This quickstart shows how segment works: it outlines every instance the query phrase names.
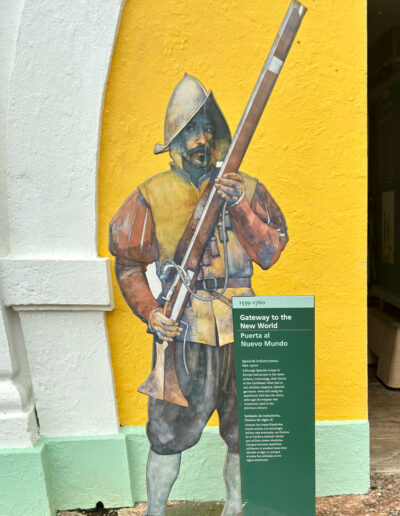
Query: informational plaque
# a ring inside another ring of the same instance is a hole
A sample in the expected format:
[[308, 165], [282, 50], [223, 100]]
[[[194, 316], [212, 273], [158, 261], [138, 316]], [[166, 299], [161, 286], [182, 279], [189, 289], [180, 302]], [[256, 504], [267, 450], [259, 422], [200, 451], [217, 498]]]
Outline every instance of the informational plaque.
[[311, 516], [315, 514], [315, 417], [314, 394], [314, 296], [270, 296], [266, 297], [233, 297], [233, 314], [238, 405], [243, 511], [243, 516]]

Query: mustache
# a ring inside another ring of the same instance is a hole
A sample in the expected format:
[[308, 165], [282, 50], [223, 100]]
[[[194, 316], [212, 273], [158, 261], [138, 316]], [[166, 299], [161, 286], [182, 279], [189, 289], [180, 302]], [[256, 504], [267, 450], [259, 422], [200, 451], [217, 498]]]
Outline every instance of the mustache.
[[193, 158], [194, 155], [199, 154], [204, 154], [205, 158], [208, 159], [210, 158], [211, 152], [210, 148], [204, 145], [198, 145], [194, 148], [189, 150], [188, 153], [191, 158]]

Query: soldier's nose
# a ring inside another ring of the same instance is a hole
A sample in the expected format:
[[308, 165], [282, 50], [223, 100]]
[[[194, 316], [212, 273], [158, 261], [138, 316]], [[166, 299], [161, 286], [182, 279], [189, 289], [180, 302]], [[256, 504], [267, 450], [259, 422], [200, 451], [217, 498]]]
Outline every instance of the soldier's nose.
[[202, 132], [198, 135], [197, 141], [201, 144], [205, 144], [206, 142], [206, 140], [204, 132]]

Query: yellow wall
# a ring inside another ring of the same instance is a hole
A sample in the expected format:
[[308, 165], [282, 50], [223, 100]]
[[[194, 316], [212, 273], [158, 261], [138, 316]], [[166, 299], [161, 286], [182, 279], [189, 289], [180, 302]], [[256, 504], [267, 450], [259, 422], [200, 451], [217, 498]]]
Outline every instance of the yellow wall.
[[[307, 0], [309, 9], [241, 168], [265, 183], [279, 203], [287, 219], [290, 241], [279, 262], [269, 271], [255, 270], [254, 281], [255, 292], [262, 295], [312, 294], [316, 296], [316, 407], [318, 420], [341, 420], [366, 418], [366, 71], [366, 0]], [[99, 253], [107, 257], [108, 223], [123, 201], [139, 184], [154, 174], [168, 169], [169, 155], [153, 156], [153, 144], [163, 141], [163, 118], [172, 90], [185, 72], [195, 75], [214, 92], [233, 133], [289, 3], [285, 0], [204, 0], [128, 1], [123, 14], [110, 73], [103, 118], [99, 180]], [[116, 309], [107, 318], [121, 424], [140, 425], [145, 423], [147, 397], [135, 391], [150, 370], [151, 338], [145, 332], [145, 325], [130, 313], [120, 294], [114, 278]]]

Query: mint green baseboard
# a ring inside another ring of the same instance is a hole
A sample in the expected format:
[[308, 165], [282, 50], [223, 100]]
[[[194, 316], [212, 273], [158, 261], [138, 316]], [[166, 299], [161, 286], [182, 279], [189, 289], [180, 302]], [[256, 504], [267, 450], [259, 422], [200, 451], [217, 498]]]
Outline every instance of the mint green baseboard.
[[317, 422], [316, 427], [316, 496], [326, 496], [340, 494], [363, 494], [369, 490], [369, 425], [367, 419], [358, 421], [341, 421], [337, 422], [327, 421]]
[[[99, 500], [107, 507], [126, 507], [146, 499], [145, 470], [148, 451], [148, 444], [144, 427], [124, 427], [118, 435], [59, 438], [41, 438], [34, 448], [0, 450], [0, 516], [54, 516], [56, 509], [93, 508]], [[369, 490], [369, 426], [367, 420], [357, 421], [338, 421], [316, 422], [316, 470], [317, 496], [353, 493], [362, 494]], [[225, 446], [216, 427], [207, 427], [197, 445], [183, 454], [181, 472], [171, 494], [171, 499], [194, 500], [222, 500], [225, 494], [222, 472], [225, 453]]]
[[127, 442], [123, 433], [118, 435], [89, 437], [49, 438], [41, 438], [45, 451], [45, 459], [51, 493], [56, 509], [83, 508], [95, 507], [100, 500], [106, 507], [117, 507], [130, 506], [132, 502], [131, 484], [128, 463]]
[[44, 447], [42, 441], [33, 448], [23, 449], [4, 449], [0, 450], [0, 514], [3, 516], [21, 516], [25, 515], [40, 516], [49, 516], [54, 514], [55, 509], [49, 484], [44, 457]]

